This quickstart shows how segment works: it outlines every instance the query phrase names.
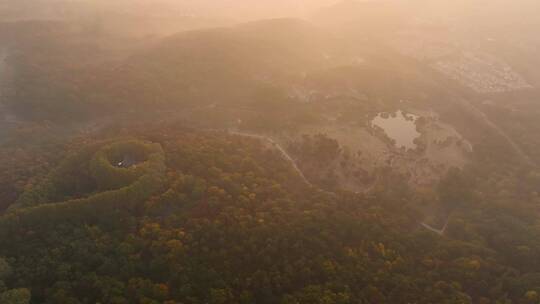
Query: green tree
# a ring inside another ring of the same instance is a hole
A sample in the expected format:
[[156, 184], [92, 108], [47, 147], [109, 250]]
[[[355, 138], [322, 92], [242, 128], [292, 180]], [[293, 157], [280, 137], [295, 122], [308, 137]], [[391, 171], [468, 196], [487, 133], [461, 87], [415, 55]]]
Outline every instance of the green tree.
[[0, 281], [2, 281], [6, 279], [12, 273], [12, 269], [5, 259], [1, 258], [0, 259]]
[[474, 199], [474, 195], [473, 191], [474, 187], [474, 180], [468, 176], [463, 171], [454, 168], [450, 170], [445, 177], [440, 182], [437, 189], [441, 203], [446, 210], [450, 211], [460, 207], [469, 205]]
[[27, 289], [22, 288], [24, 289], [16, 289], [10, 290], [5, 292], [0, 295], [0, 303], [5, 304], [26, 304], [30, 303], [31, 297], [30, 291]]

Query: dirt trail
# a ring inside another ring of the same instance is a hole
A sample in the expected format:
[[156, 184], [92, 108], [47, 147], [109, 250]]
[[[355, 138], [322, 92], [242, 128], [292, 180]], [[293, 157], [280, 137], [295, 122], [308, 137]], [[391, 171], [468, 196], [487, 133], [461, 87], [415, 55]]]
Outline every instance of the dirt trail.
[[440, 236], [444, 236], [446, 232], [450, 219], [450, 217], [448, 217], [442, 229], [437, 229], [430, 225], [424, 222], [421, 223], [421, 226], [428, 230], [437, 234]]
[[[293, 168], [307, 185], [317, 189], [328, 194], [336, 195], [336, 193], [331, 191], [325, 190], [316, 185], [315, 185], [308, 180], [305, 175], [299, 167], [295, 159], [278, 143], [273, 139], [271, 137], [252, 133], [236, 131], [230, 130], [226, 130], [229, 134], [247, 137], [253, 138], [265, 141], [269, 143], [280, 152], [283, 157], [290, 163]], [[367, 194], [375, 188], [379, 182], [379, 177], [377, 177], [377, 180], [370, 185], [370, 186], [362, 191], [354, 192], [356, 194]]]
[[487, 115], [475, 106], [470, 102], [462, 99], [461, 104], [493, 130], [500, 136], [504, 138], [514, 151], [522, 160], [522, 161], [531, 166], [538, 166], [519, 146], [515, 141], [502, 130], [499, 126], [489, 119]]
[[293, 168], [307, 185], [311, 187], [315, 187], [305, 176], [298, 166], [296, 162], [280, 144], [276, 142], [271, 138], [266, 136], [250, 133], [229, 130], [228, 133], [234, 135], [246, 137], [254, 138], [266, 141], [276, 148], [286, 160], [290, 163]]
[[[493, 130], [500, 136], [505, 139], [512, 148], [517, 155], [522, 159], [522, 161], [531, 166], [538, 166], [519, 146], [516, 142], [502, 130], [499, 126], [489, 119], [487, 115], [471, 103], [465, 100], [461, 100], [461, 104], [474, 115], [485, 124]], [[421, 223], [421, 226], [426, 229], [441, 236], [445, 235], [450, 220], [450, 216], [444, 225], [442, 229], [437, 229], [430, 225], [424, 222]]]
[[[291, 165], [298, 174], [307, 185], [314, 188], [318, 189], [323, 192], [328, 193], [326, 194], [336, 195], [336, 193], [324, 190], [312, 184], [305, 176], [298, 166], [295, 161], [282, 146], [270, 137], [261, 135], [243, 132], [228, 130], [227, 132], [232, 135], [234, 135], [246, 137], [253, 138], [265, 141], [269, 143], [279, 151], [282, 155]], [[424, 222], [420, 223], [422, 227], [440, 236], [444, 236], [446, 232], [450, 220], [449, 216], [442, 229], [437, 229], [428, 224]], [[358, 192], [355, 194], [359, 194]]]

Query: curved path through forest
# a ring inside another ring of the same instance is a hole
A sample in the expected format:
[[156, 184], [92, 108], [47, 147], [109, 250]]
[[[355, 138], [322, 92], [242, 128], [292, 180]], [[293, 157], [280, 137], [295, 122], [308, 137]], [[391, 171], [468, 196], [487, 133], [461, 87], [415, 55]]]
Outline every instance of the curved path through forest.
[[293, 168], [301, 178], [305, 184], [320, 191], [330, 195], [335, 195], [337, 193], [323, 189], [315, 185], [308, 180], [292, 156], [278, 143], [270, 137], [262, 135], [251, 133], [230, 130], [226, 130], [229, 134], [234, 135], [246, 137], [253, 138], [265, 141], [269, 143], [278, 150], [285, 160], [290, 163]]
[[[228, 134], [246, 137], [253, 138], [265, 141], [269, 143], [280, 152], [283, 157], [290, 163], [293, 168], [307, 185], [314, 188], [318, 189], [323, 192], [330, 194], [335, 195], [335, 193], [320, 188], [309, 181], [299, 167], [296, 162], [288, 152], [278, 143], [273, 139], [267, 136], [251, 133], [237, 131], [227, 130]], [[438, 229], [424, 222], [420, 223], [422, 227], [440, 236], [444, 236], [446, 232], [450, 220], [449, 216], [442, 229]]]

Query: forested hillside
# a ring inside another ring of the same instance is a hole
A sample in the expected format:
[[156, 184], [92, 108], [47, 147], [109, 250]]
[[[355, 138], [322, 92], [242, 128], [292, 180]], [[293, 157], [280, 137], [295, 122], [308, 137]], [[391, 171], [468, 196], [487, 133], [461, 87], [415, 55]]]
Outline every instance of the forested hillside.
[[31, 289], [33, 303], [485, 303], [513, 300], [517, 303], [533, 303], [537, 297], [540, 267], [535, 261], [540, 249], [535, 221], [526, 213], [488, 206], [476, 200], [470, 180], [456, 171], [442, 182], [434, 199], [444, 202], [463, 201], [462, 205], [451, 205], [452, 215], [447, 233], [441, 237], [421, 227], [422, 213], [416, 206], [421, 199], [405, 185], [366, 195], [324, 192], [305, 184], [279, 153], [258, 140], [220, 133], [195, 131], [175, 126], [123, 131], [77, 145], [42, 178], [30, 186], [0, 219], [0, 251], [3, 267], [5, 298], [17, 293], [22, 297]]
[[[536, 68], [540, 58], [535, 1], [521, 0], [522, 5], [502, 1], [385, 1], [288, 1], [146, 0], [102, 1], [0, 0], [0, 304], [474, 304], [540, 304], [540, 140], [539, 73]], [[267, 20], [254, 20], [258, 16], [275, 16]]]

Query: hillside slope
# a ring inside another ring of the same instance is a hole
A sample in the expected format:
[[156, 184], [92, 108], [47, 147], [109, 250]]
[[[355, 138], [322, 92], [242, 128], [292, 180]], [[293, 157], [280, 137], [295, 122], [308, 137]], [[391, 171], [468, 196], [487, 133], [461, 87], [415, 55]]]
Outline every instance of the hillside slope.
[[[31, 290], [32, 303], [344, 303], [471, 303], [509, 299], [523, 304], [536, 287], [535, 275], [540, 269], [538, 263], [524, 265], [522, 258], [513, 256], [511, 248], [529, 248], [529, 255], [539, 251], [534, 235], [539, 235], [528, 218], [518, 213], [489, 207], [484, 209], [497, 224], [493, 224], [481, 215], [470, 218], [480, 206], [468, 205], [466, 216], [458, 207], [449, 223], [448, 238], [441, 238], [421, 228], [413, 197], [406, 193], [386, 191], [367, 197], [344, 193], [331, 195], [306, 186], [297, 173], [278, 151], [265, 147], [256, 139], [214, 133], [196, 132], [172, 126], [167, 127], [136, 129], [91, 143], [76, 150], [56, 169], [20, 198], [29, 204], [19, 204], [0, 218], [0, 257], [13, 271], [2, 277], [10, 290]], [[463, 199], [468, 197], [465, 180], [451, 178], [439, 192], [440, 198]], [[126, 153], [139, 156], [143, 162], [128, 168], [115, 167]], [[494, 238], [501, 227], [527, 233], [518, 239]], [[158, 187], [146, 192], [136, 183], [151, 185], [158, 181]], [[98, 172], [109, 179], [96, 179]]]

